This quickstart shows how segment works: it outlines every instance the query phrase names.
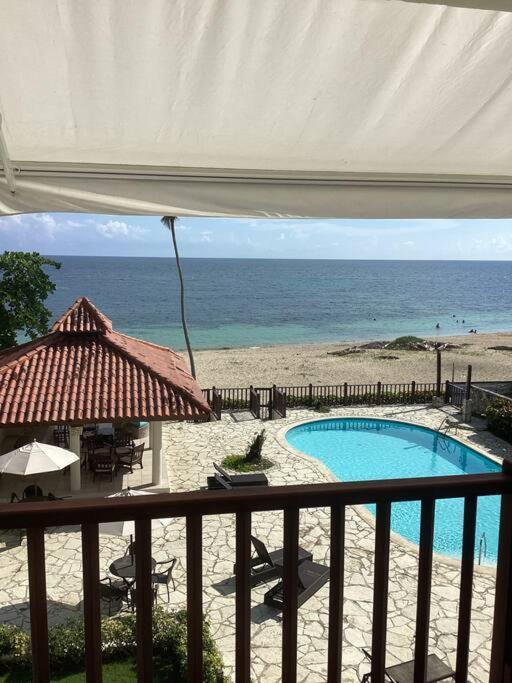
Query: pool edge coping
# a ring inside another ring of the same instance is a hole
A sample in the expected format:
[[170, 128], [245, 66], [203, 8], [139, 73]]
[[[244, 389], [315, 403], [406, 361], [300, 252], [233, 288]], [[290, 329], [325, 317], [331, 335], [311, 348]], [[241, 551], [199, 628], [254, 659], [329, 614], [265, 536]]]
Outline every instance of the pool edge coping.
[[[318, 459], [295, 448], [286, 439], [286, 433], [296, 427], [313, 422], [326, 421], [336, 419], [343, 419], [382, 420], [415, 426], [435, 432], [437, 431], [418, 422], [402, 419], [383, 417], [370, 417], [359, 414], [347, 416], [335, 416], [315, 418], [307, 418], [288, 423], [277, 432], [275, 438], [279, 445], [294, 455], [303, 458], [306, 462], [313, 463], [326, 476], [329, 481], [340, 482], [333, 474], [329, 468]], [[480, 455], [501, 466], [503, 458], [487, 453], [480, 448], [476, 447], [457, 436], [447, 435], [448, 437], [475, 451]], [[391, 529], [390, 536], [390, 541], [412, 551], [419, 556], [419, 546]], [[376, 522], [374, 515], [363, 505], [352, 505], [351, 508], [367, 523], [375, 530]], [[457, 568], [461, 567], [462, 561], [433, 551], [433, 561]], [[473, 564], [473, 571], [488, 576], [496, 576], [496, 566]]]

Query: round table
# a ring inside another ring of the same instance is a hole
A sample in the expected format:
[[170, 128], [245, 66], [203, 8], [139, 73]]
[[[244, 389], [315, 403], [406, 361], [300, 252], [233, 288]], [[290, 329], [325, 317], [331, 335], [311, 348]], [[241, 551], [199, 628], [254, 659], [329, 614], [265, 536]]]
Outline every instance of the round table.
[[[117, 559], [110, 565], [109, 570], [113, 575], [123, 579], [135, 579], [136, 575], [136, 565], [135, 556], [128, 555]], [[156, 566], [156, 560], [151, 557], [151, 567], [153, 572]]]

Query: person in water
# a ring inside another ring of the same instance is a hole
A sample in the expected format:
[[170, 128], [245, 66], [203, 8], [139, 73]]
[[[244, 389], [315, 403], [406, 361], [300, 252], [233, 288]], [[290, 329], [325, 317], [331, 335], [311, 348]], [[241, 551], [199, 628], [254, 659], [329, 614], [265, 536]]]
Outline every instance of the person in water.
[[440, 327], [439, 321], [436, 325], [436, 329], [439, 329]]

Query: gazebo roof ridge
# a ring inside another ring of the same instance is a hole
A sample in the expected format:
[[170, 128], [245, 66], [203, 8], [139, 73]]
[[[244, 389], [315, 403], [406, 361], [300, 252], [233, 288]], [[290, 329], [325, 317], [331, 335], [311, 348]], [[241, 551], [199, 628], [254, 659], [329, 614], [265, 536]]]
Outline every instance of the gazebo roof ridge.
[[[161, 370], [157, 369], [155, 365], [150, 363], [139, 353], [137, 348], [126, 348], [131, 342], [135, 342], [137, 346], [144, 345], [162, 352], [167, 356], [171, 356], [178, 360], [180, 365], [184, 364], [182, 357], [170, 348], [125, 335], [112, 330], [104, 336], [105, 341], [129, 360], [134, 360], [145, 370], [158, 378], [162, 382], [171, 384], [180, 392], [186, 394], [187, 398], [201, 409], [201, 401], [194, 392], [192, 384], [189, 381], [195, 382], [185, 367], [185, 371], [179, 366], [172, 368], [175, 372], [179, 372], [181, 377], [187, 384], [181, 384], [170, 378], [171, 367], [168, 363], [168, 359], [161, 358], [162, 365], [166, 362], [168, 370], [167, 374]], [[127, 340], [126, 345], [119, 342], [119, 338], [123, 338]]]
[[52, 328], [52, 332], [75, 333], [104, 333], [113, 329], [111, 320], [106, 316], [86, 297], [82, 296], [77, 299], [72, 306], [67, 309], [54, 324]]

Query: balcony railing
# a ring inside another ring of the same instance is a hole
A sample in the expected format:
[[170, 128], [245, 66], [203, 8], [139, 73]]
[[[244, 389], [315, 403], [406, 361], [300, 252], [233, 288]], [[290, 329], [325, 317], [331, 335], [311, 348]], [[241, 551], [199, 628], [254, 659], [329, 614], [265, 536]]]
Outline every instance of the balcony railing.
[[376, 503], [373, 623], [372, 630], [372, 683], [384, 683], [385, 667], [391, 504], [395, 502], [421, 500], [418, 583], [415, 640], [415, 683], [424, 683], [428, 651], [435, 505], [438, 499], [465, 498], [456, 659], [456, 682], [467, 681], [475, 541], [477, 497], [487, 495], [502, 496], [493, 634], [489, 683], [509, 683], [512, 679], [512, 474], [507, 465], [503, 472], [476, 475], [349, 483], [335, 483], [225, 491], [200, 491], [145, 497], [75, 500], [58, 502], [0, 506], [0, 529], [27, 529], [27, 542], [33, 669], [33, 681], [50, 681], [49, 667], [44, 528], [64, 524], [82, 525], [84, 609], [87, 682], [101, 682], [101, 655], [98, 523], [136, 519], [136, 572], [137, 670], [138, 680], [148, 683], [152, 678], [151, 518], [186, 517], [188, 642], [188, 681], [199, 683], [202, 679], [202, 619], [203, 615], [202, 522], [206, 515], [236, 514], [236, 682], [248, 683], [250, 679], [251, 637], [250, 624], [251, 591], [249, 582], [251, 513], [259, 511], [284, 511], [284, 600], [282, 638], [282, 681], [291, 683], [297, 680], [297, 630], [299, 511], [306, 508], [331, 508], [329, 621], [326, 682], [337, 683], [341, 680], [342, 660], [345, 512], [346, 506]]

